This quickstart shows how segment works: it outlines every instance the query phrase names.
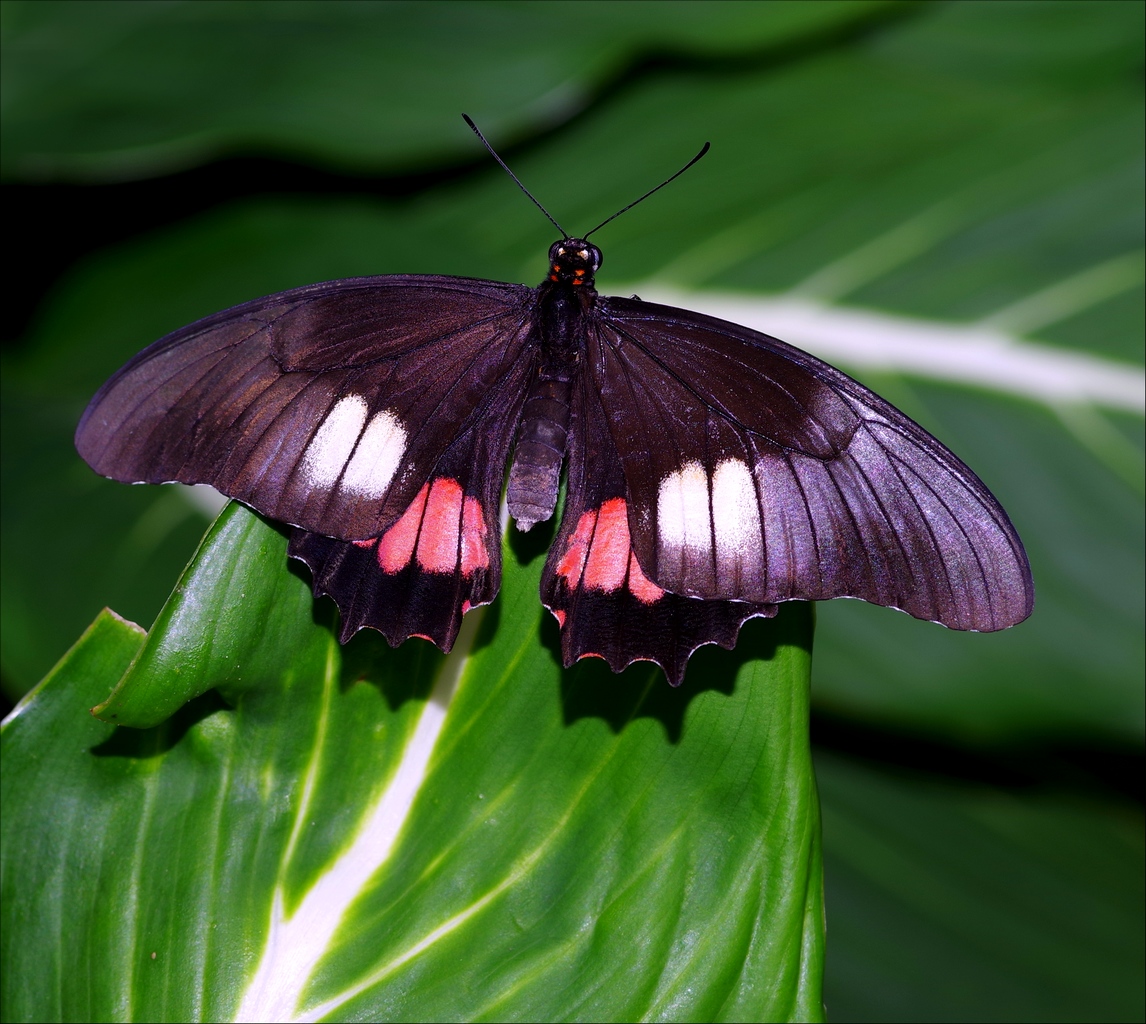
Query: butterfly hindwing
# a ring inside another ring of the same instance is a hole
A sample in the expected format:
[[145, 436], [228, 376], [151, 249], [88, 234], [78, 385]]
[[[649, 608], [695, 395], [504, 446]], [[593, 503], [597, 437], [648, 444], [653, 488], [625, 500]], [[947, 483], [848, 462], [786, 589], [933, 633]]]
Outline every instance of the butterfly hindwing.
[[960, 629], [994, 630], [1021, 620], [1030, 612], [1033, 594], [1025, 553], [1005, 513], [978, 478], [931, 435], [858, 383], [807, 354], [761, 334], [699, 314], [631, 300], [601, 299], [588, 357], [625, 478], [634, 551], [647, 576], [668, 591], [700, 598], [770, 602], [857, 597]]
[[521, 353], [530, 336], [530, 288], [468, 279], [411, 276], [351, 279], [297, 289], [228, 310], [169, 335], [134, 358], [99, 391], [77, 429], [77, 449], [96, 470], [121, 481], [208, 483], [273, 518], [332, 537], [350, 540], [374, 537], [404, 514], [444, 452], [521, 369]]
[[698, 646], [712, 642], [731, 649], [743, 622], [751, 617], [775, 615], [775, 606], [735, 601], [699, 600], [667, 592], [649, 579], [639, 564], [630, 542], [628, 500], [625, 478], [592, 380], [583, 375], [573, 398], [566, 503], [558, 533], [550, 549], [541, 584], [542, 600], [560, 623], [563, 659], [566, 667], [586, 656], [602, 657], [616, 672], [637, 659], [657, 662], [674, 685], [681, 683], [688, 658]]
[[290, 554], [310, 567], [316, 596], [331, 595], [340, 609], [342, 643], [364, 626], [377, 629], [395, 646], [413, 635], [428, 639], [447, 652], [453, 646], [464, 612], [493, 600], [499, 588], [501, 547], [499, 511], [504, 468], [520, 411], [525, 373], [519, 372], [503, 383], [494, 401], [486, 403], [472, 425], [451, 444], [400, 517], [381, 536], [353, 543], [298, 529], [291, 535]]

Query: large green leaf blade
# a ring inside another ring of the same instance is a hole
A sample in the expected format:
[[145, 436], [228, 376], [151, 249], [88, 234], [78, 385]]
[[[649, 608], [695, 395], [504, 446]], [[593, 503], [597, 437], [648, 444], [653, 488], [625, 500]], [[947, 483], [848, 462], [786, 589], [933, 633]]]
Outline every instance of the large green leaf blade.
[[823, 805], [828, 904], [832, 927], [825, 998], [830, 1015], [858, 1021], [985, 1021], [1142, 1020], [1144, 1008], [1143, 873], [1143, 819], [1140, 805], [1046, 787], [1010, 791], [987, 782], [899, 770], [819, 751], [816, 760]]
[[727, 2], [661, 4], [654, 18], [644, 3], [592, 0], [574, 5], [534, 3], [419, 2], [174, 4], [10, 0], [5, 6], [4, 65], [4, 175], [9, 178], [83, 180], [145, 177], [239, 152], [282, 155], [362, 173], [468, 159], [470, 138], [457, 115], [466, 109], [488, 130], [533, 132], [571, 118], [629, 66], [653, 54], [708, 58], [756, 52], [766, 60], [903, 14], [886, 0], [829, 0], [813, 5], [785, 0], [759, 6]]
[[[132, 969], [143, 964], [119, 961], [116, 951], [132, 944], [120, 916], [105, 914], [100, 905], [135, 904], [134, 895], [111, 884], [97, 851], [118, 846], [107, 812], [111, 789], [132, 788], [131, 771], [104, 774], [108, 761], [85, 754], [105, 742], [113, 730], [83, 713], [84, 703], [102, 699], [108, 681], [124, 672], [145, 638], [142, 629], [105, 610], [46, 678], [21, 701], [0, 727], [2, 827], [0, 831], [0, 898], [4, 925], [0, 943], [0, 1014], [5, 1020], [94, 1019], [101, 1008], [107, 1017], [124, 1015]], [[77, 965], [90, 965], [91, 958], [58, 954], [63, 935], [81, 948], [89, 942], [107, 949], [98, 970], [85, 974], [83, 986], [76, 985]], [[130, 878], [136, 859], [128, 853], [116, 874]], [[83, 759], [50, 754], [50, 750], [85, 751]]]
[[[690, 667], [691, 687], [672, 690], [654, 666], [637, 667], [618, 677], [591, 660], [565, 673], [555, 661], [553, 630], [538, 643], [538, 557], [522, 568], [510, 555], [501, 607], [479, 627], [473, 614], [449, 659], [414, 640], [395, 653], [369, 634], [339, 649], [321, 604], [312, 605], [304, 578], [285, 570], [285, 537], [237, 505], [221, 515], [109, 706], [142, 723], [160, 712], [155, 694], [169, 686], [172, 703], [213, 679], [227, 703], [206, 692], [158, 728], [110, 730], [83, 713], [102, 675], [77, 688], [70, 659], [35, 693], [55, 695], [51, 713], [37, 715], [35, 700], [4, 728], [6, 806], [37, 822], [50, 855], [29, 857], [21, 833], [6, 833], [6, 913], [16, 913], [47, 876], [65, 878], [57, 897], [85, 927], [74, 929], [57, 915], [15, 943], [11, 917], [5, 928], [6, 958], [39, 957], [58, 967], [35, 973], [5, 1016], [29, 1018], [54, 1005], [62, 1017], [161, 1019], [356, 1019], [377, 1017], [515, 1019], [818, 1019], [823, 950], [818, 814], [806, 735], [811, 611], [797, 605], [747, 627], [740, 653], [704, 649]], [[100, 828], [66, 838], [43, 816], [35, 765], [50, 758], [63, 799], [87, 806]], [[241, 592], [257, 626], [220, 617]], [[275, 573], [262, 564], [272, 553], [282, 561]]]
[[282, 531], [269, 530], [258, 519], [232, 508], [221, 515], [207, 535], [188, 569], [164, 607], [139, 656], [111, 694], [92, 713], [107, 722], [139, 728], [158, 726], [191, 699], [214, 687], [235, 700], [245, 689], [275, 685], [273, 681], [320, 672], [324, 648], [308, 654], [301, 665], [298, 641], [286, 648], [277, 641], [308, 616], [313, 601], [297, 579], [282, 570], [285, 559]]

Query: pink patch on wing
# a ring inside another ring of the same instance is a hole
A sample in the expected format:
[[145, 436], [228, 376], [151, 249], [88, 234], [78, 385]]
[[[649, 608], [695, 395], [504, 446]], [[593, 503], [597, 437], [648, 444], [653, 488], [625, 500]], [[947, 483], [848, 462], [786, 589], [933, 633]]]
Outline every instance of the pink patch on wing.
[[420, 567], [429, 572], [452, 573], [457, 569], [459, 554], [458, 544], [463, 502], [463, 489], [456, 480], [442, 477], [433, 481], [427, 501], [417, 548], [417, 560]]
[[361, 548], [368, 549], [372, 548], [377, 542], [379, 538], [372, 538], [365, 540], [357, 540], [352, 542], [353, 545]]
[[580, 582], [587, 552], [593, 536], [597, 515], [594, 510], [582, 514], [563, 556], [556, 567], [556, 574], [565, 578], [570, 589], [576, 588]]
[[627, 584], [629, 590], [641, 603], [650, 604], [662, 598], [665, 592], [644, 574], [632, 553], [625, 498], [608, 499], [598, 509], [583, 513], [563, 555], [556, 568], [556, 574], [565, 577], [570, 589], [582, 584], [589, 589], [612, 593]]
[[475, 498], [466, 496], [463, 507], [462, 534], [461, 569], [463, 577], [471, 577], [476, 570], [489, 568], [490, 562], [486, 543], [487, 531], [485, 519], [480, 502]]
[[645, 604], [651, 604], [664, 597], [665, 591], [650, 580], [642, 571], [634, 555], [630, 554], [629, 565], [628, 588], [638, 600]]
[[630, 554], [630, 541], [625, 500], [621, 498], [612, 498], [603, 503], [598, 512], [596, 528], [584, 568], [584, 582], [588, 588], [609, 592], [618, 589], [624, 582]]
[[381, 537], [378, 543], [377, 556], [379, 565], [384, 572], [397, 573], [409, 563], [417, 541], [423, 513], [429, 491], [429, 485], [424, 485], [397, 523]]
[[550, 609], [551, 613], [559, 624], [559, 627], [563, 628], [566, 620], [566, 614], [563, 610], [555, 609]]

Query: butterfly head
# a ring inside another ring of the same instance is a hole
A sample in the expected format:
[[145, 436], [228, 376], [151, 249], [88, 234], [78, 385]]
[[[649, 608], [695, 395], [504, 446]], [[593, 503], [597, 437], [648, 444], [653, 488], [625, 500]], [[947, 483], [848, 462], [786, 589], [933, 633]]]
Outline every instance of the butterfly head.
[[602, 262], [602, 253], [597, 247], [583, 239], [567, 238], [553, 244], [549, 251], [549, 268], [548, 280], [557, 283], [565, 283], [573, 286], [592, 285], [595, 274]]

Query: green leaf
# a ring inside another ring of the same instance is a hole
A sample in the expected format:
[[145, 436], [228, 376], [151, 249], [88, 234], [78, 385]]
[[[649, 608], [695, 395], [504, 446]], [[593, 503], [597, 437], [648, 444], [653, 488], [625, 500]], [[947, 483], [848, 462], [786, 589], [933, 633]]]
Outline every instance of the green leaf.
[[156, 727], [189, 701], [214, 688], [235, 698], [246, 689], [303, 671], [295, 644], [284, 644], [284, 638], [293, 636], [297, 624], [310, 618], [313, 599], [296, 577], [285, 571], [286, 559], [283, 536], [250, 514], [232, 508], [221, 515], [203, 541], [189, 569], [162, 610], [141, 653], [113, 691], [92, 713], [106, 722], [138, 728]]
[[516, 3], [447, 2], [257, 3], [212, 4], [6, 0], [4, 11], [4, 173], [7, 178], [76, 180], [137, 178], [237, 152], [275, 154], [363, 172], [473, 159], [472, 139], [457, 114], [467, 109], [488, 132], [521, 134], [566, 121], [584, 108], [626, 69], [651, 55], [734, 59], [749, 53], [772, 58], [901, 14], [887, 0], [829, 0], [814, 5], [786, 0], [757, 6], [726, 2], [660, 4], [654, 17], [644, 2]]
[[[77, 751], [85, 761], [93, 759], [88, 752], [107, 740], [113, 729], [85, 715], [83, 705], [102, 698], [108, 680], [120, 676], [143, 643], [144, 631], [105, 609], [44, 681], [27, 694], [0, 726], [0, 806], [0, 895], [4, 932], [0, 937], [0, 965], [3, 969], [0, 1012], [6, 1020], [30, 1019], [59, 1020], [66, 1016], [62, 988], [76, 977], [76, 961], [57, 956], [37, 963], [35, 955], [22, 959], [34, 946], [42, 949], [45, 936], [72, 932], [77, 920], [70, 915], [75, 906], [65, 897], [75, 889], [93, 901], [99, 888], [100, 868], [91, 852], [118, 839], [112, 822], [96, 812], [100, 800], [88, 779], [73, 775]], [[93, 998], [117, 1007], [113, 994], [117, 981], [95, 973], [84, 980]], [[107, 944], [111, 936], [92, 932], [89, 940]]]
[[1142, 807], [1050, 791], [1008, 791], [986, 784], [886, 769], [818, 750], [815, 760], [823, 807], [830, 942], [825, 997], [830, 1018], [854, 1021], [986, 1021], [1141, 1020], [1144, 1012], [1143, 825]]
[[[806, 736], [811, 609], [792, 604], [777, 619], [750, 623], [739, 654], [706, 648], [693, 661], [690, 687], [671, 689], [658, 669], [640, 665], [617, 677], [591, 659], [564, 673], [557, 664], [555, 628], [538, 630], [540, 556], [521, 566], [510, 551], [503, 594], [491, 611], [470, 615], [450, 657], [414, 640], [392, 653], [376, 635], [360, 635], [344, 649], [333, 640], [326, 603], [315, 606], [301, 577], [284, 571], [286, 538], [244, 509], [232, 505], [215, 525], [103, 714], [151, 722], [190, 693], [218, 684], [158, 727], [118, 730], [87, 717], [84, 708], [112, 684], [139, 643], [136, 632], [103, 617], [4, 726], [3, 947], [4, 1019], [518, 1019], [819, 1020], [823, 947], [818, 812]], [[257, 615], [233, 615], [236, 599]]]

